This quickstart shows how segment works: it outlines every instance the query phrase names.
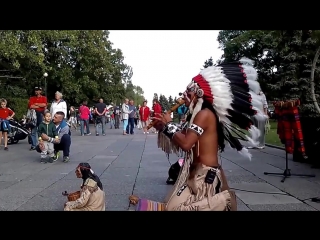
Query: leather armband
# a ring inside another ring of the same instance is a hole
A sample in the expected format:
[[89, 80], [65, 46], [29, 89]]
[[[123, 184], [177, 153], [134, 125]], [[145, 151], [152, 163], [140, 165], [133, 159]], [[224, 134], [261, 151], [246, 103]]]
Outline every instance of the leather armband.
[[180, 130], [181, 132], [181, 128], [180, 128], [173, 123], [174, 122], [170, 122], [168, 123], [167, 123], [162, 131], [162, 133], [168, 137], [170, 139], [172, 139], [175, 133], [179, 132]]
[[195, 124], [191, 124], [189, 128], [190, 129], [194, 131], [195, 132], [200, 136], [202, 135], [204, 131], [203, 128], [202, 128], [199, 126]]

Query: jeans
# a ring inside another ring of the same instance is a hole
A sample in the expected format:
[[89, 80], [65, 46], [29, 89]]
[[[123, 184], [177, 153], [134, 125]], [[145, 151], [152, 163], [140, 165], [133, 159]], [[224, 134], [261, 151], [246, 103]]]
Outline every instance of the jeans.
[[[71, 136], [68, 134], [64, 134], [61, 139], [59, 144], [54, 144], [54, 151], [56, 152], [63, 151], [63, 156], [65, 157], [69, 157], [70, 152], [71, 140]], [[42, 153], [38, 145], [36, 148], [36, 150], [37, 152]]]
[[128, 119], [123, 119], [123, 131], [126, 131], [128, 124]]
[[126, 128], [126, 132], [128, 135], [130, 131], [130, 134], [134, 134], [134, 130], [135, 120], [134, 118], [129, 118], [128, 120], [128, 124]]
[[[105, 116], [101, 116], [100, 120], [98, 117], [97, 119], [96, 117], [96, 123], [97, 123], [95, 127], [96, 127], [96, 134], [99, 133], [99, 123], [101, 123], [102, 133], [103, 134], [105, 134], [105, 126], [106, 118]], [[97, 120], [98, 118], [99, 120]]]
[[31, 143], [31, 147], [36, 147], [38, 144], [38, 140], [37, 127], [33, 127], [31, 130], [31, 141], [32, 139]]
[[110, 120], [110, 128], [115, 127], [115, 120], [116, 119], [112, 118]]
[[84, 131], [84, 125], [86, 128], [86, 134], [88, 134], [90, 133], [89, 124], [89, 119], [85, 120], [81, 119], [80, 122], [80, 131], [81, 135], [84, 135], [85, 134]]
[[115, 128], [119, 128], [120, 122], [120, 116], [119, 115], [115, 115], [114, 122]]
[[37, 122], [37, 126], [31, 129], [31, 141], [32, 139], [31, 147], [36, 147], [38, 144], [38, 136], [37, 132], [39, 124], [43, 121], [43, 113], [41, 112], [37, 112], [36, 110]]

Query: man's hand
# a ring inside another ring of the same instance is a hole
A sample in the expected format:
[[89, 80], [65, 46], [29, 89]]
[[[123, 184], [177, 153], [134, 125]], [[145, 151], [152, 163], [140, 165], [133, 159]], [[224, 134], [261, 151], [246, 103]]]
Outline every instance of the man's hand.
[[165, 125], [169, 122], [171, 122], [172, 121], [171, 114], [167, 112], [167, 113], [160, 114], [156, 114], [156, 116], [150, 119], [154, 120], [154, 119], [159, 121], [163, 123]]
[[5, 119], [9, 120], [13, 118], [12, 117], [10, 116]]
[[48, 141], [49, 139], [49, 138], [46, 134], [42, 133], [41, 136], [41, 137], [44, 141]]
[[160, 131], [164, 128], [165, 124], [163, 122], [155, 120], [157, 122], [152, 126], [158, 131]]
[[55, 143], [59, 143], [60, 141], [60, 139], [59, 138], [55, 138], [53, 142]]
[[39, 141], [39, 148], [42, 152], [45, 148], [44, 143], [43, 141]]
[[30, 106], [31, 109], [35, 109], [40, 107], [35, 104], [34, 104]]

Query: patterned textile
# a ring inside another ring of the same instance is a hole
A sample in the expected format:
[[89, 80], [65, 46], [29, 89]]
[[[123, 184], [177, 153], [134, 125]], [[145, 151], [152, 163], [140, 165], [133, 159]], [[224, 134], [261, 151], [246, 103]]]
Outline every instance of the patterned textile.
[[145, 199], [139, 199], [136, 209], [136, 211], [165, 211], [165, 203], [162, 203], [149, 200]]
[[286, 150], [287, 153], [292, 154], [294, 150], [294, 143], [298, 144], [297, 148], [299, 152], [303, 155], [305, 155], [305, 150], [302, 130], [300, 120], [299, 112], [297, 106], [289, 107], [282, 107], [275, 105], [275, 112], [278, 117], [278, 119], [277, 132], [281, 141], [285, 146]]

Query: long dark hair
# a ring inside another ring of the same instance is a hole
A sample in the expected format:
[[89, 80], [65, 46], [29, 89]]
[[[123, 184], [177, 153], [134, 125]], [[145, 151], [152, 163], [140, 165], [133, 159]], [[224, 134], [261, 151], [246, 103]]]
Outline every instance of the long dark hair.
[[95, 174], [91, 172], [91, 165], [90, 167], [89, 163], [80, 163], [79, 165], [82, 176], [83, 181], [83, 185], [88, 178], [89, 178], [95, 181], [100, 189], [103, 190], [103, 187], [101, 182], [98, 176]]
[[[217, 127], [218, 143], [219, 148], [220, 152], [223, 152], [225, 148], [225, 141], [224, 128], [222, 124], [220, 123], [217, 115], [211, 103], [210, 103], [204, 99], [201, 110], [202, 110], [206, 108], [212, 111], [216, 118]], [[188, 122], [191, 120], [192, 114], [189, 114], [186, 119], [187, 123]]]

